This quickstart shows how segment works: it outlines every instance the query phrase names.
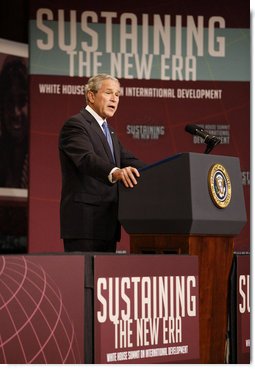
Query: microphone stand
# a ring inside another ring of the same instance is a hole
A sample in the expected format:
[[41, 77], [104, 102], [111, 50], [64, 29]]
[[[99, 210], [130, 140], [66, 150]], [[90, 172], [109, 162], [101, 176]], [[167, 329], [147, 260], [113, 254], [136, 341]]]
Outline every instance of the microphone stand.
[[211, 152], [213, 148], [221, 142], [221, 139], [220, 138], [213, 136], [215, 137], [213, 137], [209, 140], [205, 140], [205, 143], [207, 143], [207, 146], [204, 153], [207, 154]]

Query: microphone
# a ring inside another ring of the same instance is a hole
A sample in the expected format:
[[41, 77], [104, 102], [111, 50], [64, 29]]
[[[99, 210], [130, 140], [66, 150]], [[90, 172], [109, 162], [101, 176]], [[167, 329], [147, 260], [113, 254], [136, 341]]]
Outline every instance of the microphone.
[[202, 138], [207, 145], [207, 147], [205, 151], [205, 153], [209, 153], [215, 146], [221, 142], [221, 140], [219, 137], [210, 134], [202, 128], [196, 125], [187, 125], [185, 128], [185, 130], [193, 135], [196, 135]]

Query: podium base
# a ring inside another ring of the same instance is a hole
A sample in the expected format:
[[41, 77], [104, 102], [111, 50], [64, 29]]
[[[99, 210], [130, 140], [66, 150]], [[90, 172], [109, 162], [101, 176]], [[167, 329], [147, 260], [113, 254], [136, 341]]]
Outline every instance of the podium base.
[[227, 334], [227, 315], [228, 281], [233, 257], [234, 243], [233, 237], [219, 236], [156, 234], [130, 234], [130, 253], [139, 254], [182, 254], [195, 255], [199, 257], [199, 311], [200, 333], [200, 359], [202, 364], [219, 364], [225, 362], [225, 354]]

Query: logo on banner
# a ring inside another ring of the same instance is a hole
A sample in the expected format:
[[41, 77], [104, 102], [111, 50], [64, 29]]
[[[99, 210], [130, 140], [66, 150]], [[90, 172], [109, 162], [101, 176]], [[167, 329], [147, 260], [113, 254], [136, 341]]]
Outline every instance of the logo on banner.
[[215, 205], [220, 208], [226, 208], [229, 204], [231, 200], [231, 195], [232, 191], [230, 178], [228, 173], [222, 164], [215, 164], [210, 168], [208, 176], [208, 183], [210, 195]]
[[165, 127], [162, 125], [156, 125], [136, 124], [137, 125], [128, 124], [126, 128], [127, 128], [127, 133], [128, 135], [132, 135], [133, 139], [142, 140], [159, 140], [160, 136], [164, 136], [165, 134]]
[[[36, 10], [35, 19], [30, 19], [30, 53], [31, 59], [30, 70], [31, 74], [62, 75], [83, 77], [105, 72], [114, 75], [118, 78], [131, 79], [153, 79], [181, 81], [211, 80], [203, 58], [213, 67], [215, 80], [222, 80], [221, 68], [217, 68], [219, 62], [229, 66], [229, 57], [226, 52], [227, 38], [230, 37], [235, 40], [232, 53], [238, 53], [238, 48], [242, 41], [235, 35], [235, 31], [227, 28], [227, 21], [224, 17], [212, 14], [209, 18], [203, 15], [195, 16], [191, 14], [180, 15], [151, 13], [138, 14], [130, 8], [128, 12], [81, 10], [75, 9], [69, 10], [60, 8], [55, 11], [51, 8], [43, 7]], [[239, 77], [248, 80], [246, 64], [247, 52], [241, 52], [239, 56]], [[232, 80], [236, 78], [235, 70], [226, 67], [227, 76], [224, 72], [224, 80]], [[242, 29], [242, 34], [249, 36], [249, 29]], [[186, 89], [180, 89], [180, 93], [186, 95]], [[38, 64], [38, 55], [44, 61]], [[53, 67], [57, 62], [58, 68]]]

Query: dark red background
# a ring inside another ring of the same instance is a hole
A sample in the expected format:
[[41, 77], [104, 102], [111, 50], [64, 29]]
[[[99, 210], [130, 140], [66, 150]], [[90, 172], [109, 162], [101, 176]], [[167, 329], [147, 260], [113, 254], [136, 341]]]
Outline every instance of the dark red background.
[[[240, 158], [241, 171], [250, 173], [250, 82], [198, 81], [191, 82], [186, 81], [136, 80], [124, 79], [120, 81], [123, 87], [130, 86], [163, 88], [222, 89], [222, 99], [183, 99], [132, 97], [122, 96], [118, 111], [110, 122], [116, 130], [123, 144], [146, 162], [153, 162], [180, 152], [202, 152], [206, 149], [204, 144], [194, 144], [192, 136], [185, 132], [185, 124], [217, 124], [230, 126], [230, 143], [217, 146], [211, 154], [236, 156]], [[30, 172], [29, 195], [29, 252], [36, 252], [63, 251], [59, 228], [59, 203], [61, 187], [60, 170], [58, 156], [58, 134], [64, 122], [72, 115], [77, 113], [85, 104], [84, 96], [78, 95], [67, 95], [39, 94], [39, 83], [85, 84], [88, 78], [30, 75]], [[101, 1], [84, 5], [82, 1], [76, 0], [71, 3], [65, 1], [42, 0], [30, 3], [30, 18], [35, 20], [37, 8], [48, 8], [53, 10], [55, 20], [57, 20], [57, 9], [65, 9], [65, 19], [69, 20], [69, 10], [77, 10], [77, 22], [82, 11], [87, 10], [95, 11], [100, 15], [100, 11], [112, 11], [120, 14], [124, 12], [134, 12], [138, 17], [143, 13], [150, 14], [171, 14], [171, 25], [174, 25], [176, 14], [183, 15], [183, 27], [186, 15], [203, 15], [206, 23], [210, 16], [220, 15], [226, 19], [226, 28], [250, 28], [250, 14], [249, 1], [229, 0], [216, 0], [209, 4], [201, 0], [196, 1], [190, 0], [183, 2], [176, 0], [171, 2], [164, 0], [158, 2], [152, 1], [130, 1], [123, 7], [122, 3], [111, 4]], [[127, 134], [127, 125], [140, 125], [164, 125], [166, 134], [157, 140], [136, 140]], [[244, 185], [244, 190], [248, 221], [240, 235], [236, 238], [235, 249], [239, 251], [248, 251], [250, 247], [250, 188], [249, 183]], [[127, 234], [123, 231], [119, 249], [129, 250], [129, 239]]]
[[[146, 162], [153, 162], [174, 154], [178, 152], [204, 152], [205, 144], [194, 144], [192, 136], [185, 131], [186, 124], [225, 124], [230, 125], [230, 143], [218, 145], [210, 154], [225, 155], [240, 157], [241, 171], [249, 171], [250, 165], [250, 151], [249, 147], [250, 127], [250, 115], [249, 108], [250, 88], [249, 83], [239, 82], [200, 82], [121, 80], [122, 87], [129, 86], [167, 88], [195, 88], [222, 89], [222, 99], [184, 99], [133, 97], [122, 96], [118, 111], [111, 121], [124, 145], [135, 153]], [[80, 95], [69, 95], [39, 94], [39, 83], [48, 83], [80, 85], [86, 82], [84, 78], [47, 76], [30, 76], [30, 96], [31, 102], [30, 119], [31, 123], [30, 136], [30, 173], [29, 196], [29, 252], [41, 252], [63, 251], [62, 243], [59, 230], [59, 206], [61, 187], [60, 169], [58, 155], [58, 135], [64, 121], [77, 112], [85, 105], [84, 97]], [[166, 134], [157, 140], [135, 140], [126, 130], [128, 124], [164, 125]], [[240, 235], [236, 239], [235, 246], [236, 250], [249, 250], [249, 220]], [[248, 220], [250, 209], [250, 186], [244, 185], [244, 191]], [[123, 236], [119, 248], [129, 250], [129, 238], [123, 230]]]

